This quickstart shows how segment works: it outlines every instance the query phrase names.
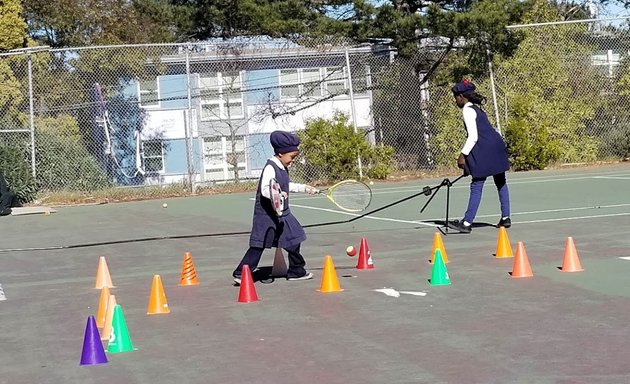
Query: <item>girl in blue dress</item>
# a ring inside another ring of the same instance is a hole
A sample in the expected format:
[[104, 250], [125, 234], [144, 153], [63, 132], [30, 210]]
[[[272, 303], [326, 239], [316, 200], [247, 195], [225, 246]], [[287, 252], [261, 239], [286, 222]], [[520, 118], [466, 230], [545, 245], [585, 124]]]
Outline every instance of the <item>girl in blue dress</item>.
[[463, 219], [447, 223], [449, 227], [455, 229], [462, 233], [470, 233], [482, 196], [483, 187], [487, 177], [492, 176], [498, 192], [501, 210], [501, 217], [496, 227], [511, 227], [509, 193], [505, 173], [510, 168], [506, 145], [502, 137], [490, 123], [486, 114], [480, 107], [486, 99], [477, 93], [475, 85], [467, 79], [453, 86], [452, 90], [457, 106], [462, 109], [464, 123], [467, 134], [467, 138], [457, 161], [459, 167], [464, 169], [464, 173], [472, 176], [468, 206]]

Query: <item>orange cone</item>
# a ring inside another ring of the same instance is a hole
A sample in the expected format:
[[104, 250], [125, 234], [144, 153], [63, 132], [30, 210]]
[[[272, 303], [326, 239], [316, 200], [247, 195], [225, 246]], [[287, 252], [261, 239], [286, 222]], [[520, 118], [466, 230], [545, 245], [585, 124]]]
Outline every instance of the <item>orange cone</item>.
[[96, 323], [98, 328], [103, 328], [103, 327], [107, 313], [108, 304], [110, 293], [109, 287], [102, 287], [101, 292], [98, 310], [96, 318]]
[[107, 264], [104, 256], [101, 256], [99, 259], [96, 278], [95, 289], [101, 289], [106, 286], [109, 288], [114, 288], [112, 282]]
[[432, 263], [436, 260], [434, 260], [435, 256], [435, 250], [438, 249], [440, 250], [444, 263], [446, 264], [449, 263], [448, 258], [443, 242], [440, 232], [436, 232], [434, 235], [433, 241], [433, 245], [432, 256], [430, 260], [431, 264]]
[[581, 265], [578, 255], [577, 250], [572, 237], [568, 237], [566, 241], [565, 250], [561, 271], [566, 272], [579, 272], [584, 271]]
[[117, 304], [116, 300], [115, 295], [110, 295], [108, 302], [106, 315], [102, 331], [101, 332], [101, 340], [109, 340], [112, 331], [113, 321], [114, 308]]
[[155, 314], [166, 314], [170, 313], [165, 293], [164, 292], [162, 283], [160, 275], [154, 275], [152, 285], [150, 297], [147, 312], [148, 315]]
[[241, 281], [238, 298], [238, 303], [244, 303], [255, 302], [259, 300], [257, 294], [250, 269], [248, 265], [243, 265], [241, 275]]
[[517, 248], [516, 255], [514, 260], [513, 269], [511, 275], [514, 278], [518, 278], [533, 277], [533, 274], [528, 258], [523, 242], [517, 242]]
[[500, 227], [498, 236], [496, 252], [495, 254], [496, 258], [509, 258], [513, 257], [512, 247], [511, 247], [508, 235], [506, 230], [504, 227]]
[[374, 269], [373, 261], [371, 255], [367, 241], [367, 240], [364, 236], [361, 240], [359, 254], [358, 262], [356, 266], [357, 269]]
[[343, 291], [340, 286], [332, 258], [329, 254], [325, 257], [321, 285], [319, 291], [325, 293], [339, 292]]
[[180, 279], [179, 286], [184, 286], [197, 285], [199, 284], [196, 273], [191, 253], [189, 252], [185, 252], [182, 266], [182, 270]]

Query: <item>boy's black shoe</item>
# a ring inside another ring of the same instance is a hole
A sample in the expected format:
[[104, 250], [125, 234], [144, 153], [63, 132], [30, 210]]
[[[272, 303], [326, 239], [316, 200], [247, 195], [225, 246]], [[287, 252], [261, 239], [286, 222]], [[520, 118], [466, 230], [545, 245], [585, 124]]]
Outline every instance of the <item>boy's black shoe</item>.
[[511, 220], [509, 217], [504, 219], [502, 218], [497, 225], [497, 228], [503, 227], [508, 228], [512, 227], [511, 226]]
[[472, 230], [472, 226], [470, 225], [465, 225], [463, 221], [455, 220], [453, 221], [449, 221], [448, 224], [448, 228], [454, 229], [460, 232], [460, 233], [464, 233], [469, 234]]
[[11, 214], [12, 213], [12, 209], [10, 208], [5, 208], [4, 210], [0, 211], [0, 216], [6, 216]]
[[241, 276], [239, 275], [237, 276], [233, 276], [233, 281], [236, 286], [240, 286], [241, 282]]

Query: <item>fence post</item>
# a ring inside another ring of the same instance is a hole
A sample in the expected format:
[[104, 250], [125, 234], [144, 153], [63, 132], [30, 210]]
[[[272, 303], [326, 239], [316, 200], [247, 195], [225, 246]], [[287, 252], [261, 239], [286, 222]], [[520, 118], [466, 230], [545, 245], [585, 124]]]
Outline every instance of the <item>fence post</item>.
[[194, 181], [194, 171], [192, 149], [191, 145], [192, 137], [192, 123], [193, 119], [192, 108], [191, 82], [190, 65], [190, 45], [187, 45], [185, 58], [186, 62], [187, 90], [187, 100], [188, 104], [187, 119], [185, 126], [185, 136], [187, 160], [187, 164], [189, 180], [189, 185], [191, 193], [195, 194], [196, 185]]
[[[351, 70], [349, 56], [348, 48], [346, 46], [345, 51], [345, 56], [348, 74], [349, 92], [351, 107], [352, 120], [353, 128], [356, 135], [357, 132], [356, 113], [354, 99], [352, 80]], [[357, 153], [357, 160], [359, 171], [359, 176], [361, 180], [363, 177], [362, 167], [362, 163], [360, 153]]]
[[30, 52], [27, 54], [28, 70], [29, 98], [29, 122], [30, 126], [31, 146], [31, 164], [32, 174], [33, 178], [36, 178], [36, 162], [35, 155], [36, 151], [35, 146], [35, 137], [34, 114], [33, 87], [32, 64], [32, 55]]
[[494, 108], [495, 112], [496, 124], [496, 128], [499, 133], [502, 134], [499, 111], [497, 102], [495, 85], [493, 69], [492, 62], [492, 57], [490, 53], [489, 49], [486, 49], [490, 79], [493, 101]]

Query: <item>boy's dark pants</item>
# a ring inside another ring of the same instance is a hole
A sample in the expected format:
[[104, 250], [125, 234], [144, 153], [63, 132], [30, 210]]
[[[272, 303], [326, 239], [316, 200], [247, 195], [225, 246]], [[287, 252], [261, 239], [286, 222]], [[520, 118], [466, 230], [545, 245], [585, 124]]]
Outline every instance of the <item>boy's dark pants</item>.
[[[306, 270], [304, 269], [305, 261], [300, 252], [301, 243], [296, 245], [284, 248], [288, 252], [289, 267], [288, 265], [287, 277], [291, 278], [296, 277], [301, 277], [306, 274]], [[233, 276], [238, 276], [240, 277], [243, 265], [248, 265], [251, 271], [257, 268], [265, 248], [250, 247], [245, 254], [238, 266], [233, 273]]]

